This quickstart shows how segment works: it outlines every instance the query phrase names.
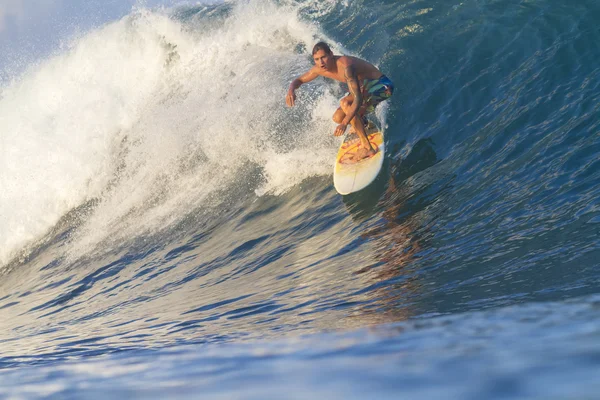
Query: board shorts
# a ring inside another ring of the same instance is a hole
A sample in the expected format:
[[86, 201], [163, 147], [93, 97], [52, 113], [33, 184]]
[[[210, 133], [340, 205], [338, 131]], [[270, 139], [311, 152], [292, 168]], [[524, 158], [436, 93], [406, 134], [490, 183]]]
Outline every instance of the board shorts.
[[372, 113], [377, 105], [391, 97], [394, 90], [394, 85], [392, 81], [384, 75], [383, 75], [377, 79], [365, 79], [362, 84], [363, 104], [365, 108], [365, 114]]

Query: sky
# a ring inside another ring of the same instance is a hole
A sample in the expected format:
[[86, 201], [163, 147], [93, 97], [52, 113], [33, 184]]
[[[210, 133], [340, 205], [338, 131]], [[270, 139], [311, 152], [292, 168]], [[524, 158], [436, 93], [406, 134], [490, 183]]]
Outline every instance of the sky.
[[59, 47], [61, 42], [78, 32], [85, 32], [93, 27], [102, 25], [110, 21], [114, 21], [127, 14], [136, 6], [155, 7], [160, 5], [171, 6], [178, 4], [187, 4], [191, 2], [174, 0], [0, 0], [0, 78], [6, 78], [21, 71], [30, 63], [49, 54], [55, 49]]

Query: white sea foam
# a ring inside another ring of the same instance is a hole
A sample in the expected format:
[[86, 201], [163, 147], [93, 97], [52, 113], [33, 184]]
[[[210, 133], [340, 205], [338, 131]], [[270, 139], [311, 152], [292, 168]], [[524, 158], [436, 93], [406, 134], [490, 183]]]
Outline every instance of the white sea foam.
[[139, 10], [120, 20], [83, 35], [66, 51], [33, 67], [0, 92], [1, 157], [0, 162], [0, 265], [5, 263], [29, 245], [42, 237], [69, 211], [94, 198], [96, 206], [73, 242], [81, 252], [107, 238], [128, 237], [175, 222], [191, 208], [200, 206], [211, 193], [237, 183], [236, 179], [249, 164], [261, 171], [249, 187], [258, 194], [283, 192], [307, 177], [331, 173], [331, 156], [337, 142], [329, 135], [334, 126], [330, 118], [337, 101], [323, 85], [306, 85], [299, 94], [298, 108], [285, 108], [284, 97], [290, 80], [310, 66], [310, 57], [306, 52], [315, 40], [326, 38], [316, 26], [301, 19], [296, 8], [277, 6], [268, 1], [250, 1], [233, 6], [218, 23], [199, 13], [195, 19], [183, 22], [162, 12]]

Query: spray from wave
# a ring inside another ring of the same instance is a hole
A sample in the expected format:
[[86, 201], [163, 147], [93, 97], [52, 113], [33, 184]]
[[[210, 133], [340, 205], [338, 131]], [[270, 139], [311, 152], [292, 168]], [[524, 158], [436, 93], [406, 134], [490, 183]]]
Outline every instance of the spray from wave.
[[0, 266], [17, 257], [26, 257], [29, 251], [50, 238], [59, 221], [69, 226], [80, 225], [75, 234], [69, 229], [70, 253], [81, 254], [108, 240], [113, 243], [174, 224], [193, 209], [209, 207], [232, 186], [250, 194], [281, 193], [310, 176], [330, 174], [330, 155], [337, 143], [329, 134], [339, 86], [308, 86], [300, 95], [300, 106], [287, 110], [283, 101], [288, 82], [311, 64], [306, 48], [317, 39], [325, 38], [318, 27], [299, 17], [299, 6], [277, 6], [267, 1], [252, 1], [239, 4], [222, 4], [162, 12], [139, 9], [124, 18], [77, 38], [66, 51], [36, 65], [3, 89], [0, 95], [0, 124], [3, 128], [0, 185]]

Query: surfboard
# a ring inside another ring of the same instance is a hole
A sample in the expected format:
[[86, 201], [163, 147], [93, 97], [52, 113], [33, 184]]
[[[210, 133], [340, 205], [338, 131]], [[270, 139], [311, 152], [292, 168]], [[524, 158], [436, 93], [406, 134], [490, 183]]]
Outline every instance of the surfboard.
[[338, 151], [335, 162], [333, 179], [335, 188], [338, 193], [344, 195], [356, 192], [366, 187], [375, 180], [381, 169], [383, 164], [385, 151], [384, 144], [384, 137], [383, 133], [377, 126], [370, 122], [366, 130], [370, 143], [376, 150], [376, 154], [368, 158], [357, 161], [354, 158], [361, 145], [360, 140], [356, 134], [346, 135], [345, 139], [341, 144]]

